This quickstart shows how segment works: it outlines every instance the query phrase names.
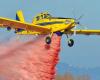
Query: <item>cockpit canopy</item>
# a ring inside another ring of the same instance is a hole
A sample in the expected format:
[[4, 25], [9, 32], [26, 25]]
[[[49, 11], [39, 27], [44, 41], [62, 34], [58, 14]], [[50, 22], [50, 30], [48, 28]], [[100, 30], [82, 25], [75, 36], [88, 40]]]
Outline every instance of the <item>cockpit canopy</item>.
[[48, 18], [52, 17], [48, 12], [44, 12], [39, 14], [35, 17], [34, 18], [33, 20], [38, 21], [42, 19], [50, 19]]

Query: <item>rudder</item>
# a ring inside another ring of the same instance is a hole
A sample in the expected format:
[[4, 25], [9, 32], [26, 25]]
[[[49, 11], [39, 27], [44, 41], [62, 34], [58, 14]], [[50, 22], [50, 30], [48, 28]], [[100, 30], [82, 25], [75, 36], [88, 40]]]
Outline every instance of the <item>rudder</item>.
[[22, 10], [18, 10], [16, 14], [16, 20], [23, 22], [25, 22], [25, 21]]

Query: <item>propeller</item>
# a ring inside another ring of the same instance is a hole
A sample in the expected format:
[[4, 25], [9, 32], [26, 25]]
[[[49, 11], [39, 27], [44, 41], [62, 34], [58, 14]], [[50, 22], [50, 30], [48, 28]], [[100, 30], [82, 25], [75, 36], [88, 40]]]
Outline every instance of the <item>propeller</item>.
[[84, 14], [80, 15], [82, 16], [78, 16], [80, 17], [76, 19], [78, 21], [84, 17]]
[[85, 28], [83, 29], [87, 29], [88, 28], [84, 25], [80, 23], [80, 19], [82, 19], [84, 15], [83, 13], [81, 16], [78, 16], [80, 17], [76, 19], [75, 17], [75, 22], [76, 26], [74, 28], [74, 35], [76, 35], [76, 30], [78, 24], [79, 26]]

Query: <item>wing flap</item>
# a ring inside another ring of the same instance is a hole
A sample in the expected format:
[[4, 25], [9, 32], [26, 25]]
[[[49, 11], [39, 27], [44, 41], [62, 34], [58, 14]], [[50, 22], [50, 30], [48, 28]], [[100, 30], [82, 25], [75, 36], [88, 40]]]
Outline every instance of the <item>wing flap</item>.
[[10, 26], [12, 28], [17, 29], [15, 28], [19, 28], [29, 31], [27, 30], [31, 31], [35, 31], [44, 32], [49, 32], [50, 30], [50, 28], [36, 25], [34, 24], [29, 23], [25, 23], [18, 21], [5, 18], [1, 18], [0, 16], [0, 24], [4, 25], [1, 27], [6, 27]]
[[75, 34], [79, 34], [90, 35], [100, 35], [100, 30], [70, 30], [70, 31], [67, 32], [70, 34], [74, 34], [74, 31], [77, 33]]

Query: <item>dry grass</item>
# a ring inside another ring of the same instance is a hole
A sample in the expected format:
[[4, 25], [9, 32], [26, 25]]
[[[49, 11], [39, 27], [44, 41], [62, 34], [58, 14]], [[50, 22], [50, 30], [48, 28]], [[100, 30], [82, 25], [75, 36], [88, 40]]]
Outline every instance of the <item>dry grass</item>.
[[55, 80], [91, 80], [89, 76], [87, 75], [75, 76], [71, 75], [73, 74], [68, 74], [68, 73], [64, 75], [57, 75]]

